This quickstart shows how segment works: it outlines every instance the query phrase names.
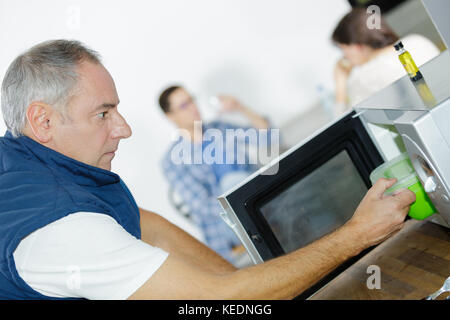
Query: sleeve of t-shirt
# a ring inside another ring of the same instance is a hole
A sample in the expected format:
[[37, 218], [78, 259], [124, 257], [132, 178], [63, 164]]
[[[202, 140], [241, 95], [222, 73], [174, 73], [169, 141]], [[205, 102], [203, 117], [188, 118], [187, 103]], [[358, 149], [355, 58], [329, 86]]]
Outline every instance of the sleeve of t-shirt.
[[67, 216], [33, 232], [20, 242], [14, 253], [14, 258], [17, 270], [22, 279], [34, 290], [44, 295], [52, 297], [77, 297], [90, 299], [115, 300], [126, 299], [145, 283], [159, 268], [164, 262], [169, 253], [150, 245], [132, 236], [110, 216], [104, 214], [85, 212], [78, 212]]

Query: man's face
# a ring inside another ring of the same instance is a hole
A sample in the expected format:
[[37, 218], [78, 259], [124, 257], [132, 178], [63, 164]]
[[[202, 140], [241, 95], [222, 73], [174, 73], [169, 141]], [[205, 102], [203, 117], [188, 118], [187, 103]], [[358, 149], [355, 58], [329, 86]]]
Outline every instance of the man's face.
[[176, 123], [179, 127], [184, 128], [191, 128], [195, 121], [201, 121], [201, 117], [196, 104], [193, 99], [185, 89], [180, 88], [173, 91], [169, 97], [169, 111], [167, 115], [170, 119]]
[[55, 124], [54, 133], [52, 137], [52, 148], [67, 156], [84, 163], [107, 170], [111, 170], [111, 162], [114, 157], [121, 139], [131, 137], [131, 129], [125, 120], [119, 113], [117, 108], [119, 101], [114, 82], [107, 70], [100, 64], [84, 62], [78, 66], [77, 71], [79, 78], [75, 94], [68, 104], [67, 113], [64, 120], [59, 123]]

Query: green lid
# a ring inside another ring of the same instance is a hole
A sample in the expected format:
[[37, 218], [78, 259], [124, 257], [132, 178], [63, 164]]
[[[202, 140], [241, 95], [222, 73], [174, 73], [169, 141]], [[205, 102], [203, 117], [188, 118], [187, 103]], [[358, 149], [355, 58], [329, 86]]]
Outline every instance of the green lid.
[[396, 191], [397, 190], [402, 189], [406, 189], [417, 183], [421, 184], [416, 174], [412, 173], [402, 179], [397, 181], [392, 187], [386, 190], [385, 194], [389, 195]]
[[426, 218], [437, 212], [427, 195], [412, 165], [407, 153], [402, 153], [402, 154], [376, 168], [370, 175], [370, 179], [373, 185], [379, 178], [397, 178], [398, 181], [390, 188], [386, 190], [385, 194], [389, 195], [400, 189], [408, 189], [416, 194], [416, 201], [411, 205], [409, 214], [412, 218], [421, 220]]
[[379, 178], [397, 178], [399, 183], [402, 179], [406, 178], [410, 178], [411, 174], [415, 175], [415, 171], [412, 165], [407, 153], [402, 153], [402, 154], [389, 161], [386, 162], [375, 169], [370, 175], [370, 179], [373, 185]]

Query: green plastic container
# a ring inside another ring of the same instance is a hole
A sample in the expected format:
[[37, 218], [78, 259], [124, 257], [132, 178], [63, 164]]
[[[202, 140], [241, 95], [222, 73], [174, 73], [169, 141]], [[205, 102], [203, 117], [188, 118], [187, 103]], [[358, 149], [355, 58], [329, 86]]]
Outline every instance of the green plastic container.
[[376, 168], [370, 175], [370, 179], [373, 185], [379, 178], [397, 178], [398, 182], [390, 188], [386, 190], [386, 195], [390, 195], [399, 189], [408, 189], [415, 193], [416, 197], [416, 201], [410, 206], [409, 216], [418, 220], [422, 220], [437, 212], [434, 206], [428, 197], [412, 165], [407, 153], [402, 153], [401, 155], [391, 160]]

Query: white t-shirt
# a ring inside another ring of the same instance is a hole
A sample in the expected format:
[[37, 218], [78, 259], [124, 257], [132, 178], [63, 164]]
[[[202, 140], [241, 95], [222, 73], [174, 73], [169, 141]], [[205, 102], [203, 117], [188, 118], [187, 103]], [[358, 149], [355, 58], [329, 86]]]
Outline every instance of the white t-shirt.
[[[366, 63], [362, 65], [353, 67], [348, 79], [347, 88], [349, 103], [349, 108], [371, 96], [371, 95], [392, 83], [407, 74], [398, 58], [398, 54], [392, 45], [392, 50], [382, 53]], [[404, 46], [405, 50], [409, 51], [413, 59], [418, 67], [440, 54], [439, 49], [428, 39], [420, 35], [412, 34], [401, 39]]]
[[116, 300], [128, 298], [150, 278], [163, 263], [169, 254], [159, 248], [151, 246], [131, 235], [110, 216], [104, 214], [85, 212], [77, 212], [64, 217], [33, 232], [21, 241], [13, 254], [17, 270], [22, 279], [32, 288], [43, 295], [54, 297], [77, 297], [91, 299], [111, 299]]

